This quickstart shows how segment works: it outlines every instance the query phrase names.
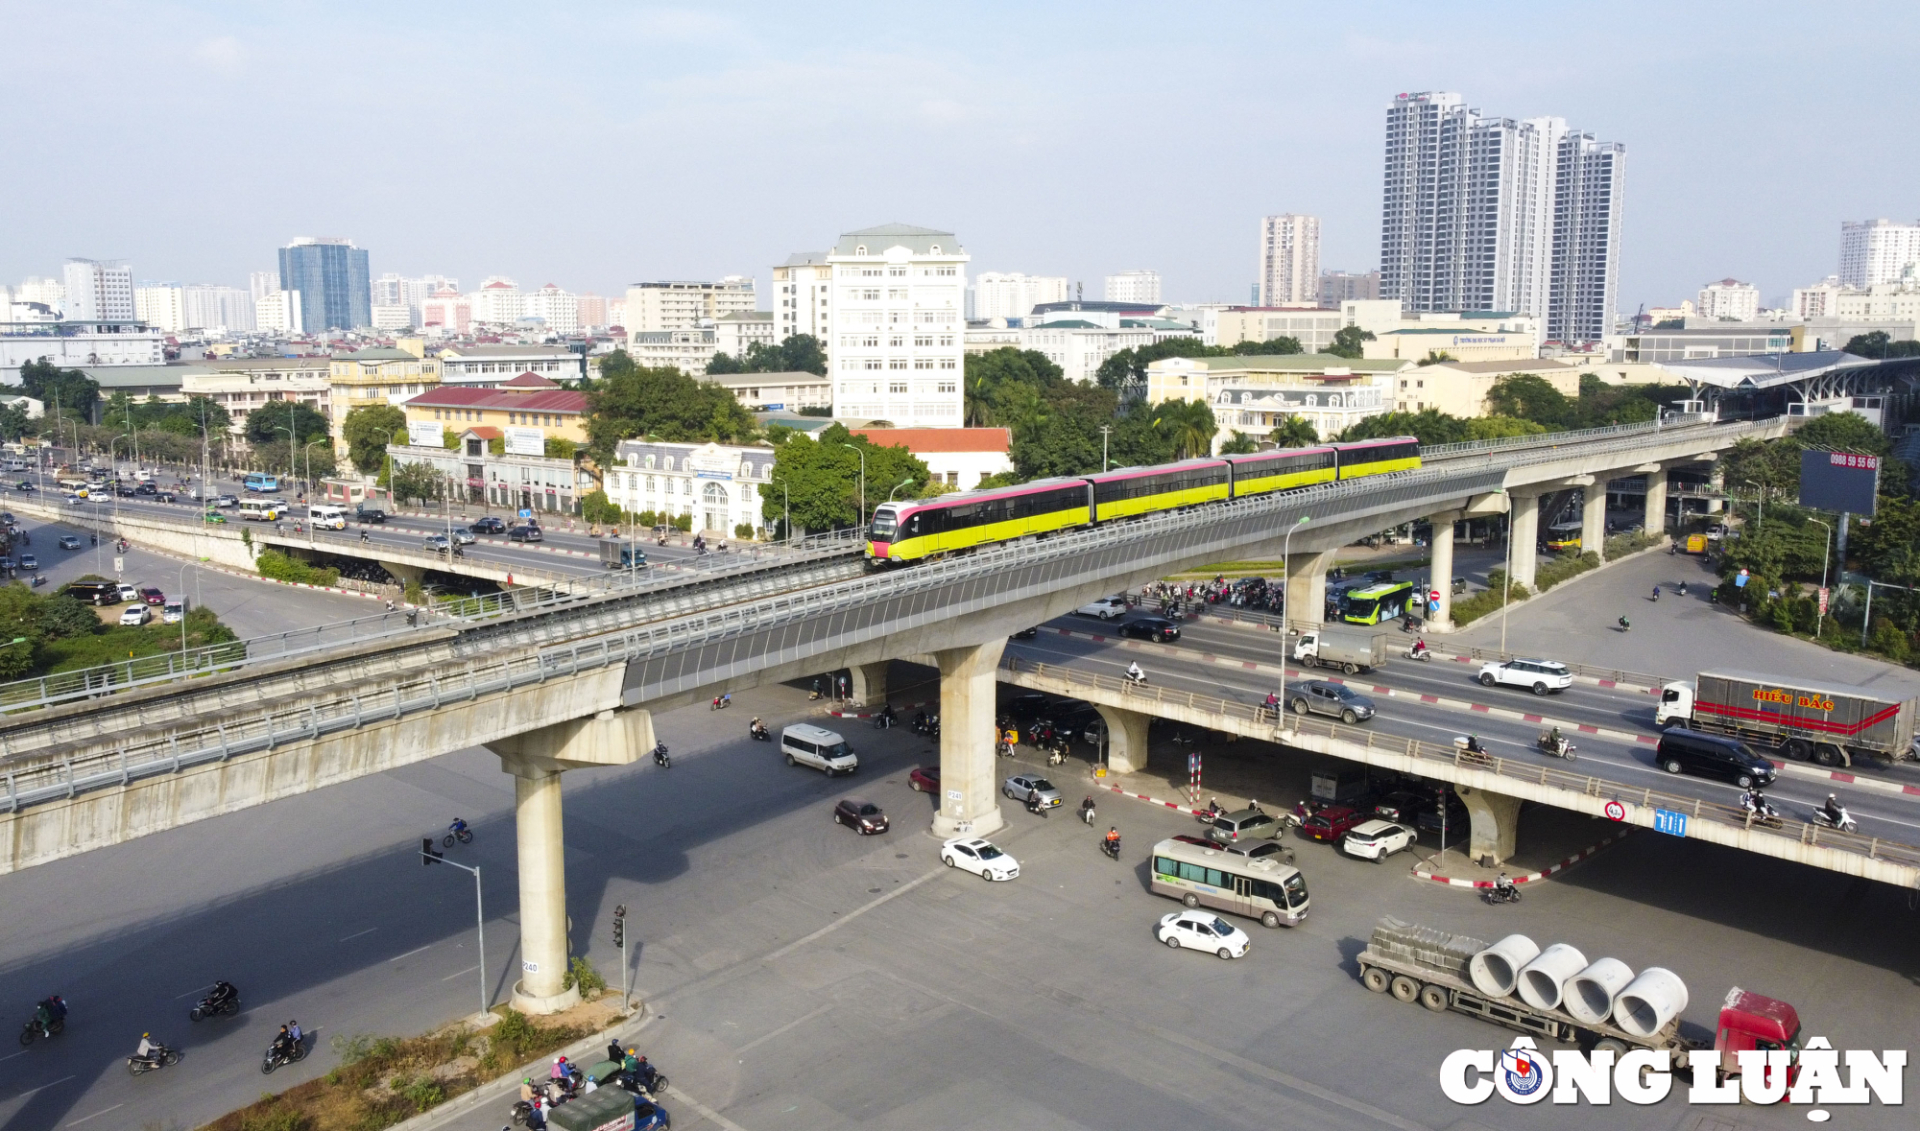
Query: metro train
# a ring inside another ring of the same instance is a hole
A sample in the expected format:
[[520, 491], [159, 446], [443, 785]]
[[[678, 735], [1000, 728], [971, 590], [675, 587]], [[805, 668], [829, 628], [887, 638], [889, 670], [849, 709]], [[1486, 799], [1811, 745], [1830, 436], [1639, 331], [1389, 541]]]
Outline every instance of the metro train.
[[1119, 469], [1098, 474], [1044, 479], [1014, 486], [971, 491], [920, 501], [888, 502], [875, 510], [865, 551], [870, 564], [902, 564], [1024, 538], [1233, 499], [1298, 489], [1318, 484], [1420, 468], [1420, 445], [1414, 437], [1394, 437], [1251, 454], [1194, 459], [1163, 465]]

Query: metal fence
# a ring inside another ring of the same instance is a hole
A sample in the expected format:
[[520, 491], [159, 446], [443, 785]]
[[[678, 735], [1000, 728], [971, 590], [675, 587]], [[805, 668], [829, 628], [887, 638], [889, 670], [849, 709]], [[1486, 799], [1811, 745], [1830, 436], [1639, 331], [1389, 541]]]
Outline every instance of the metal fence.
[[1132, 684], [1124, 678], [1008, 656], [1001, 662], [1010, 672], [1041, 675], [1074, 687], [1107, 693], [1119, 703], [1175, 705], [1216, 717], [1225, 729], [1234, 729], [1251, 736], [1284, 743], [1287, 734], [1310, 733], [1413, 759], [1418, 766], [1436, 770], [1477, 771], [1577, 794], [1688, 814], [1690, 820], [1771, 833], [1813, 847], [1826, 848], [1920, 870], [1920, 846], [1833, 830], [1806, 822], [1781, 819], [1776, 827], [1755, 824], [1741, 808], [1575, 773], [1537, 762], [1516, 760], [1330, 722], [1290, 715], [1286, 726], [1265, 705], [1240, 702], [1191, 692]]

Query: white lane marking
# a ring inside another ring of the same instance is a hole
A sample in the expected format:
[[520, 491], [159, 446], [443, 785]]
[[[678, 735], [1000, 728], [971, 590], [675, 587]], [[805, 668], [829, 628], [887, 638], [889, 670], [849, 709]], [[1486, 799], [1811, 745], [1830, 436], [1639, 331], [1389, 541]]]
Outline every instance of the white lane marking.
[[396, 962], [408, 957], [421, 953], [431, 948], [432, 944], [429, 944], [395, 957], [387, 961], [392, 962]]
[[726, 1131], [746, 1131], [742, 1127], [695, 1099], [679, 1088], [670, 1084], [663, 1090], [705, 1118], [721, 1127]]
[[70, 1075], [51, 1082], [26, 1090], [8, 1098], [9, 1100], [24, 1098], [40, 1091], [68, 1081], [74, 1079], [75, 1075]]
[[366, 929], [338, 940], [343, 943], [373, 932], [379, 929], [377, 926], [375, 927], [370, 927]]
[[211, 986], [201, 986], [177, 996], [173, 1000], [179, 1000], [199, 994], [207, 990], [211, 989]]
[[117, 1104], [88, 1116], [68, 1122], [65, 1126], [72, 1127], [87, 1122], [125, 1106], [124, 1102], [121, 1104]]
[[440, 980], [444, 981], [452, 980], [461, 976], [479, 969], [478, 964], [449, 975]]
[[737, 1056], [743, 1055], [750, 1050], [766, 1042], [784, 1034], [805, 1022], [828, 1012], [833, 1008], [833, 1004], [829, 1003], [818, 1008], [734, 1050]]

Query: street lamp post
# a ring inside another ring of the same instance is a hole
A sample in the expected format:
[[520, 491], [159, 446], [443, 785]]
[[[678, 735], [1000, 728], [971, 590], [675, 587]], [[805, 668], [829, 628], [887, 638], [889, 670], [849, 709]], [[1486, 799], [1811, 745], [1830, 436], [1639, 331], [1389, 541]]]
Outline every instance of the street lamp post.
[[[1823, 526], [1827, 533], [1827, 538], [1823, 546], [1823, 566], [1821, 588], [1822, 596], [1827, 590], [1828, 571], [1833, 533], [1832, 526], [1821, 520], [1809, 518], [1809, 521]], [[1824, 619], [1824, 610], [1817, 610], [1815, 639], [1819, 640]]]
[[1283, 540], [1283, 562], [1284, 578], [1282, 590], [1281, 625], [1283, 650], [1282, 655], [1282, 682], [1285, 682], [1285, 664], [1287, 659], [1289, 627], [1288, 597], [1292, 578], [1290, 556], [1290, 540], [1293, 533], [1312, 519], [1310, 515], [1302, 515], [1289, 527]]
[[1103, 457], [1102, 462], [1102, 468], [1104, 474], [1108, 469], [1108, 454], [1109, 440], [1112, 430], [1111, 425], [1102, 425], [1100, 429], [1102, 436]]
[[[184, 654], [187, 649], [187, 609], [184, 597], [184, 574], [188, 568], [194, 568], [196, 563], [188, 562], [182, 566], [179, 572], [176, 589], [182, 607], [181, 624], [181, 650], [184, 664]], [[198, 575], [196, 570], [196, 580], [198, 580]]]
[[866, 502], [866, 476], [864, 463], [865, 459], [864, 448], [848, 443], [840, 445], [856, 451], [860, 458], [860, 486], [861, 512], [857, 526], [864, 528], [868, 520]]
[[484, 910], [481, 877], [481, 869], [477, 866], [470, 867], [445, 859], [444, 855], [432, 852], [430, 838], [423, 846], [422, 855], [424, 864], [446, 864], [470, 872], [475, 878], [480, 991], [482, 1004], [478, 1015], [484, 1016], [490, 1010], [490, 996], [488, 992], [488, 974], [485, 957], [484, 928]]
[[909, 476], [903, 480], [893, 488], [888, 497], [888, 504], [893, 501], [894, 497], [901, 488], [911, 485], [914, 481], [913, 477]]
[[1506, 543], [1505, 568], [1503, 572], [1503, 598], [1501, 610], [1501, 637], [1500, 650], [1503, 656], [1506, 652], [1508, 608], [1510, 600], [1512, 548], [1512, 496], [1503, 489], [1502, 494], [1507, 500], [1506, 523]]
[[[297, 436], [293, 429], [274, 425], [274, 430], [286, 433], [290, 437], [289, 460], [289, 478], [293, 478], [296, 468], [294, 448], [297, 443]], [[313, 525], [311, 519], [311, 509], [309, 508], [306, 525], [310, 546], [314, 543]]]

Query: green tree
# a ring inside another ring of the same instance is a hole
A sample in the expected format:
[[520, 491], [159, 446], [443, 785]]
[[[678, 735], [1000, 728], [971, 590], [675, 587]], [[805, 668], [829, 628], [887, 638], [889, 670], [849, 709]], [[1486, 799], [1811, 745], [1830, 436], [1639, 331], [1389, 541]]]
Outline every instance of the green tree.
[[1233, 430], [1230, 438], [1221, 445], [1219, 454], [1226, 455], [1252, 454], [1258, 451], [1258, 444], [1254, 438], [1241, 431]]
[[[291, 434], [296, 435], [302, 444], [321, 436], [330, 435], [330, 425], [326, 417], [308, 405], [297, 401], [276, 401], [253, 410], [248, 414], [245, 433], [249, 444], [268, 443]], [[385, 411], [399, 415], [404, 428], [404, 415], [397, 409], [382, 406], [354, 411]]]
[[910, 491], [930, 483], [929, 469], [903, 446], [877, 444], [865, 436], [854, 436], [841, 424], [832, 424], [816, 439], [796, 432], [777, 450], [772, 481], [760, 485], [763, 518], [774, 527], [783, 518], [783, 483], [795, 526], [807, 530], [825, 530], [848, 526], [860, 521], [862, 450], [865, 454], [867, 504], [869, 509], [885, 501], [895, 484], [909, 478], [915, 486]]
[[1541, 434], [1551, 431], [1545, 426], [1536, 422], [1503, 415], [1492, 415], [1468, 419], [1466, 440], [1476, 441]]
[[1920, 341], [1908, 340], [1892, 340], [1886, 332], [1877, 330], [1851, 337], [1844, 348], [1844, 352], [1861, 357], [1875, 359], [1893, 359], [1920, 356]]
[[1416, 363], [1420, 367], [1424, 367], [1439, 364], [1454, 362], [1459, 360], [1446, 351], [1440, 351], [1430, 350], [1427, 355]]
[[1274, 426], [1268, 437], [1280, 448], [1295, 448], [1311, 446], [1319, 442], [1317, 431], [1312, 423], [1297, 415], [1291, 415]]
[[1281, 336], [1260, 341], [1242, 341], [1229, 348], [1230, 354], [1238, 356], [1261, 356], [1302, 354], [1304, 350], [1300, 341], [1296, 338], [1288, 336]]
[[810, 335], [791, 335], [776, 346], [758, 342], [750, 343], [743, 357], [738, 358], [722, 353], [716, 354], [706, 369], [707, 375], [780, 372], [808, 372], [823, 376], [827, 372], [825, 355], [819, 340]]
[[1096, 383], [1103, 388], [1121, 391], [1145, 382], [1147, 366], [1155, 361], [1170, 358], [1199, 358], [1225, 356], [1230, 352], [1222, 347], [1207, 346], [1198, 338], [1178, 337], [1131, 349], [1123, 349], [1110, 356], [1096, 371]]
[[1432, 445], [1462, 442], [1469, 438], [1468, 421], [1431, 409], [1415, 413], [1389, 412], [1362, 419], [1340, 433], [1337, 439], [1347, 441], [1409, 435], [1416, 437], [1424, 445]]
[[401, 500], [420, 502], [439, 499], [445, 485], [444, 476], [431, 465], [418, 462], [396, 462], [391, 474], [391, 487], [394, 497]]
[[1063, 371], [1041, 352], [1003, 347], [981, 354], [969, 354], [964, 359], [964, 420], [969, 427], [996, 426], [1014, 427], [1031, 419], [1049, 394], [1058, 392], [1065, 381]]
[[[349, 458], [355, 468], [364, 473], [374, 472], [382, 466], [387, 448], [397, 434], [405, 430], [407, 422], [403, 410], [389, 405], [364, 405], [350, 410], [342, 421], [341, 434], [347, 445]], [[255, 421], [262, 415], [257, 412], [249, 416], [248, 429], [251, 436]]]
[[1162, 429], [1172, 441], [1176, 458], [1193, 458], [1210, 454], [1212, 440], [1218, 429], [1211, 407], [1203, 399], [1186, 401], [1168, 401], [1157, 406], [1156, 426]]
[[1497, 379], [1485, 397], [1487, 411], [1494, 414], [1531, 421], [1552, 428], [1568, 428], [1579, 416], [1579, 406], [1545, 379], [1533, 374], [1508, 374]]
[[1356, 326], [1346, 326], [1336, 332], [1333, 343], [1326, 351], [1330, 355], [1359, 360], [1363, 355], [1363, 342], [1375, 340], [1375, 335]]
[[[254, 445], [250, 450], [248, 463], [262, 471], [304, 477], [310, 475], [316, 479], [330, 477], [337, 472], [338, 466], [333, 446], [330, 440], [323, 438], [295, 449], [283, 437], [268, 443]], [[142, 455], [148, 450], [143, 437]]]
[[67, 423], [84, 423], [90, 421], [99, 395], [99, 385], [79, 369], [63, 369], [43, 360], [24, 363], [21, 367], [22, 393], [45, 404], [47, 416], [55, 416], [56, 409]]
[[17, 400], [0, 407], [0, 437], [11, 442], [16, 442], [29, 435], [37, 434], [37, 422], [29, 417], [25, 405]]
[[601, 467], [610, 464], [618, 441], [636, 437], [649, 437], [667, 441], [704, 441], [737, 442], [751, 439], [756, 431], [753, 418], [727, 390], [713, 383], [699, 381], [676, 369], [639, 367], [624, 351], [615, 350], [601, 361], [601, 379], [588, 395], [588, 452]]
[[1920, 502], [1905, 498], [1882, 497], [1878, 500], [1876, 514], [1869, 520], [1858, 523], [1850, 539], [1850, 549], [1858, 565], [1874, 580], [1912, 586], [1920, 584]]

